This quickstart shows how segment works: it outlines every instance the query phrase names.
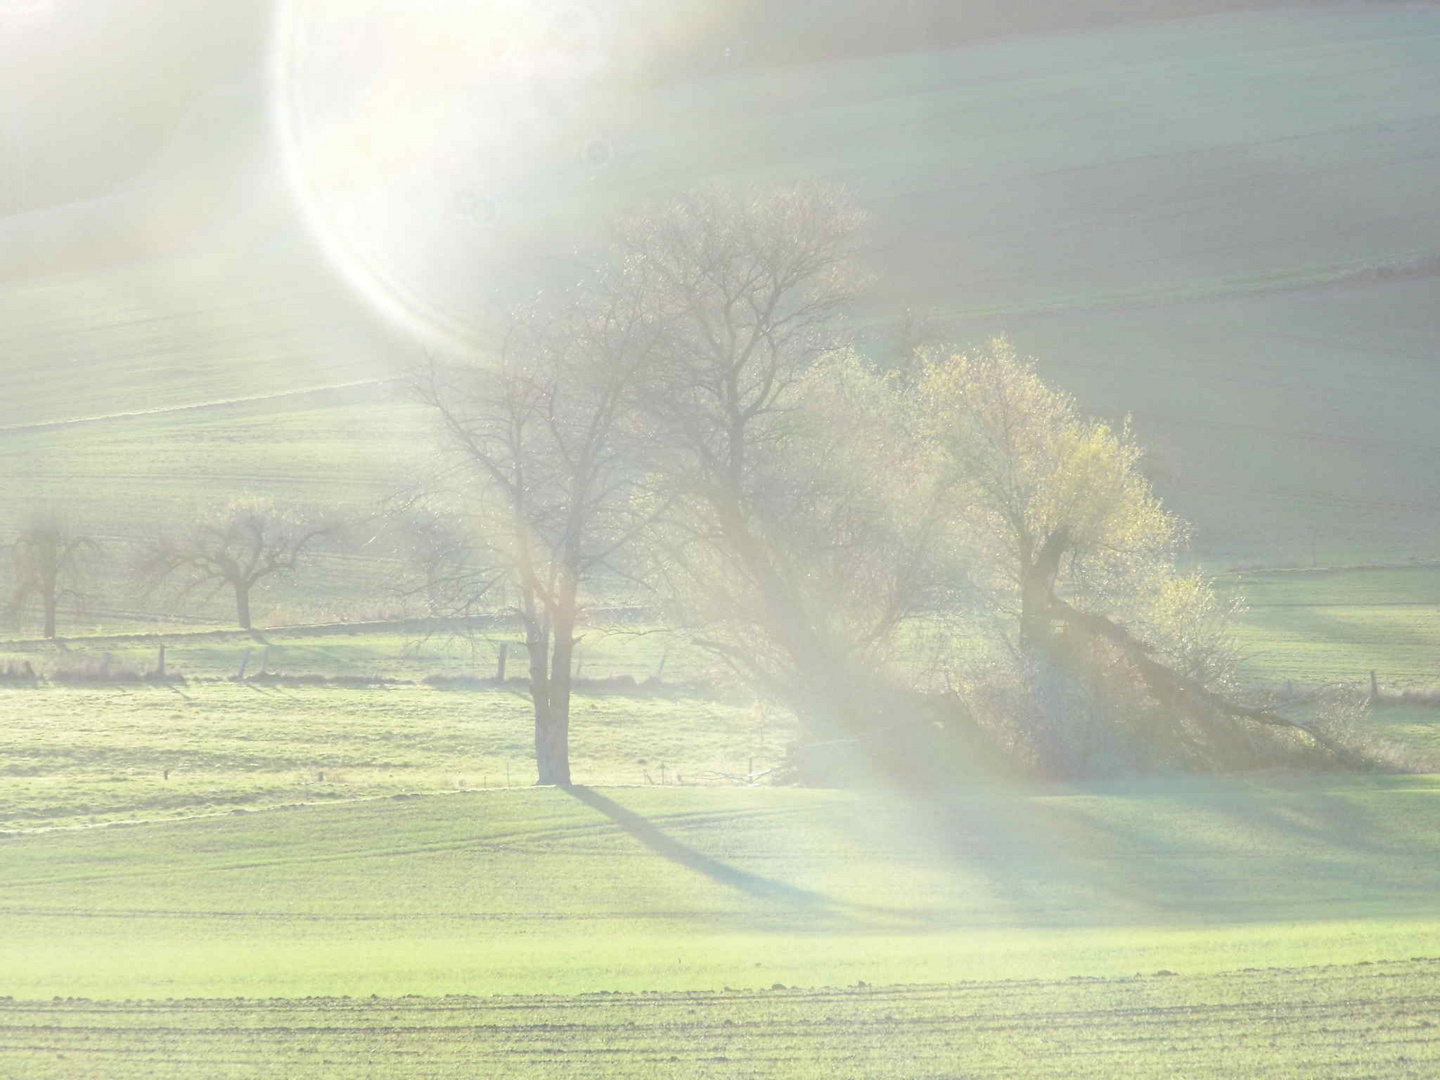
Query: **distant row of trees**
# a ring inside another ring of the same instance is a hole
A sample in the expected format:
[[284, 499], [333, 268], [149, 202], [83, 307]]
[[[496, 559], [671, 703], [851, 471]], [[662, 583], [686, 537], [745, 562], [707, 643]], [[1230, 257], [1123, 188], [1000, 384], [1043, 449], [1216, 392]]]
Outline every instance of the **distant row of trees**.
[[[260, 498], [242, 498], [195, 512], [188, 524], [141, 544], [126, 568], [138, 592], [147, 599], [164, 586], [174, 586], [181, 599], [198, 592], [227, 591], [233, 598], [239, 627], [252, 628], [251, 597], [256, 587], [266, 580], [293, 573], [320, 539], [339, 530], [337, 525]], [[57, 638], [59, 611], [64, 607], [82, 607], [104, 553], [96, 538], [57, 507], [37, 512], [26, 522], [12, 546], [12, 589], [8, 605], [12, 622], [21, 623], [29, 611], [39, 610], [44, 638]]]

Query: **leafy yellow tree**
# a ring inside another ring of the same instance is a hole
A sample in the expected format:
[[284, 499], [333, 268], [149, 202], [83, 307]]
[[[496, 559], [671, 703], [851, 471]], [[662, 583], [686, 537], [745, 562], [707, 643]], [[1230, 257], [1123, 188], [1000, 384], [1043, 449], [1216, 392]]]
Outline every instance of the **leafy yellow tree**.
[[908, 394], [914, 428], [935, 453], [951, 499], [951, 528], [983, 607], [1000, 619], [988, 624], [976, 619], [971, 632], [996, 624], [1038, 710], [1031, 723], [1041, 767], [1053, 771], [1088, 771], [1098, 754], [1135, 765], [1234, 763], [1257, 752], [1256, 726], [1299, 731], [1335, 758], [1355, 758], [1318, 725], [1283, 715], [1272, 703], [1242, 703], [1234, 694], [1233, 606], [1219, 600], [1203, 576], [1178, 570], [1176, 560], [1189, 535], [1183, 523], [1164, 508], [1141, 470], [1142, 452], [1126, 425], [1119, 429], [1083, 416], [1071, 397], [1046, 385], [1030, 363], [1001, 338], [980, 349], [927, 356]]
[[[1019, 642], [1031, 646], [1053, 626], [1055, 596], [1131, 618], [1157, 613], [1159, 596], [1175, 592], [1175, 558], [1188, 540], [1186, 525], [1163, 507], [1141, 470], [1142, 451], [1126, 426], [1118, 430], [1082, 415], [1071, 397], [1045, 384], [1031, 362], [1018, 358], [1008, 342], [999, 338], [982, 349], [927, 356], [912, 394], [917, 425], [949, 477], [955, 527], [975, 554], [971, 568], [995, 608], [1012, 616]], [[1198, 600], [1203, 584], [1192, 580], [1187, 591]]]

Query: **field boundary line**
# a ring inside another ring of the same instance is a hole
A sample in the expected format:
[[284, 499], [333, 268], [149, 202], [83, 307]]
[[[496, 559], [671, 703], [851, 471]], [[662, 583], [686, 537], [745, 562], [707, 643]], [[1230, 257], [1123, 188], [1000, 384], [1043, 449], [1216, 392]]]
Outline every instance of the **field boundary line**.
[[342, 390], [399, 385], [402, 379], [369, 379], [336, 384], [307, 387], [219, 400], [87, 416], [0, 426], [0, 435], [4, 435], [95, 423], [142, 418], [193, 411], [230, 408], [244, 405]]
[[[122, 819], [64, 824], [48, 824], [15, 829], [16, 819], [9, 819], [7, 827], [0, 827], [0, 842], [56, 833], [78, 833], [109, 829], [140, 829], [209, 820], [310, 809], [336, 808], [389, 801], [403, 802], [442, 797], [489, 796], [558, 790], [555, 786], [527, 783], [476, 788], [421, 790], [350, 796], [319, 800], [293, 800], [269, 804], [241, 806], [171, 816]], [[797, 812], [793, 807], [762, 810], [703, 810], [674, 812], [657, 816], [656, 821], [671, 824], [692, 824], [694, 819], [712, 819], [727, 821], [789, 815]], [[521, 833], [495, 836], [507, 847], [514, 847], [544, 833], [592, 833], [601, 823], [578, 824], [552, 827], [536, 833]], [[634, 783], [606, 783], [593, 789], [600, 791], [629, 791], [652, 792], [660, 788], [669, 790], [671, 786]], [[744, 789], [744, 785], [724, 784], [686, 784], [674, 786], [676, 790]], [[0, 883], [1, 891], [9, 883]], [[436, 842], [444, 846], [452, 842]]]
[[1425, 560], [1423, 561], [1343, 564], [1316, 566], [1280, 565], [1243, 568], [1237, 567], [1211, 572], [1208, 576], [1213, 580], [1222, 578], [1272, 574], [1321, 576], [1331, 574], [1371, 571], [1420, 570], [1440, 570], [1440, 560]]
[[[494, 612], [443, 621], [444, 625], [437, 626], [435, 621], [419, 617], [384, 620], [281, 625], [256, 627], [249, 631], [234, 627], [210, 627], [191, 629], [140, 631], [114, 634], [65, 636], [57, 639], [20, 638], [0, 640], [0, 649], [26, 650], [53, 645], [60, 641], [67, 645], [144, 644], [178, 639], [231, 638], [260, 643], [255, 636], [323, 636], [334, 633], [382, 633], [390, 631], [412, 631], [418, 633], [442, 634], [452, 630], [503, 629], [515, 619], [512, 613]], [[625, 621], [635, 619], [647, 613], [640, 607], [622, 606], [592, 610], [590, 619]]]

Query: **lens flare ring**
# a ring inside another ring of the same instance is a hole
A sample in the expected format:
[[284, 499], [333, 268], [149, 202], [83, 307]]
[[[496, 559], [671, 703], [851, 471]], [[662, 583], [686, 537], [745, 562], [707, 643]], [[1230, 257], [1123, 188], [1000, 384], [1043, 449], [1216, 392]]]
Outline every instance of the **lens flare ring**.
[[310, 236], [339, 276], [387, 319], [427, 343], [465, 346], [474, 342], [477, 294], [505, 273], [505, 253], [525, 244], [542, 208], [565, 204], [566, 186], [609, 166], [615, 153], [607, 138], [583, 134], [592, 84], [606, 76], [609, 60], [604, 24], [593, 8], [577, 3], [538, 4], [524, 0], [453, 6], [438, 0], [282, 0], [274, 12], [271, 79], [272, 120], [285, 180]]

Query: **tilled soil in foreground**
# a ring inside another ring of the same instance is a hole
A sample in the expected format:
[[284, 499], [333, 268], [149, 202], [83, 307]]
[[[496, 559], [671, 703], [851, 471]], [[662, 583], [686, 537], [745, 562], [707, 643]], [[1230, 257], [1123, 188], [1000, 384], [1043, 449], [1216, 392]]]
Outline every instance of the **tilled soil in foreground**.
[[1192, 976], [1159, 970], [1126, 978], [980, 982], [930, 986], [753, 989], [681, 993], [604, 993], [542, 997], [447, 997], [101, 1001], [62, 999], [46, 1002], [0, 999], [0, 1078], [163, 1078], [480, 1077], [995, 1077], [1115, 1076], [1432, 1077], [1440, 1074], [1440, 957], [1372, 964], [1244, 971]]

